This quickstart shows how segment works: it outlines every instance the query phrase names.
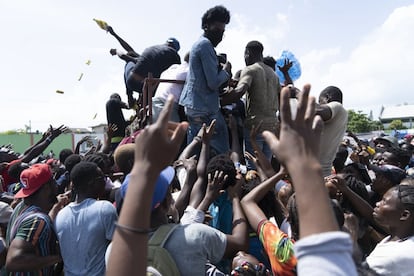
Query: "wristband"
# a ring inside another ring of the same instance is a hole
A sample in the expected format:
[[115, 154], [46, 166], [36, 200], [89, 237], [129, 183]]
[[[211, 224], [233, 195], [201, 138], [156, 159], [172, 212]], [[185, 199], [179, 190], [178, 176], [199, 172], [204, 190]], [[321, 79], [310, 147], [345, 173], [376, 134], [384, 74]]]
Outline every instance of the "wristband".
[[115, 226], [118, 227], [116, 228], [125, 231], [127, 231], [138, 234], [147, 234], [153, 231], [153, 229], [151, 228], [143, 229], [145, 228], [135, 228], [128, 226], [120, 224], [117, 222], [115, 222]]

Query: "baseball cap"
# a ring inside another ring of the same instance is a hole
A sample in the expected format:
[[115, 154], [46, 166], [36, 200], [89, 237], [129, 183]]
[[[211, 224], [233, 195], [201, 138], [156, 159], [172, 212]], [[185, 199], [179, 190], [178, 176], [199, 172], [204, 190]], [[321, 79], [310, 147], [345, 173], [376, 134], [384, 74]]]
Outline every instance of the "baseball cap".
[[171, 37], [167, 39], [166, 43], [170, 44], [177, 52], [180, 50], [180, 44], [178, 40], [175, 38]]
[[375, 139], [374, 143], [376, 144], [381, 141], [385, 141], [389, 143], [393, 147], [398, 147], [398, 139], [396, 137], [390, 136], [382, 136], [384, 137], [379, 137]]
[[[152, 210], [156, 209], [165, 198], [169, 187], [172, 182], [173, 178], [174, 178], [175, 172], [174, 168], [170, 166], [169, 166], [163, 170], [160, 174], [157, 180], [154, 191], [152, 201], [152, 207], [151, 205]], [[122, 184], [120, 190], [121, 196], [124, 200], [126, 194], [129, 183], [130, 178], [130, 174], [128, 174]]]
[[49, 165], [45, 164], [35, 164], [30, 167], [22, 171], [20, 177], [20, 181], [23, 187], [15, 196], [15, 198], [24, 198], [30, 196], [38, 190], [46, 183], [52, 178], [52, 173]]
[[382, 174], [383, 175], [388, 179], [395, 185], [400, 184], [401, 181], [405, 178], [406, 178], [406, 172], [400, 168], [396, 166], [386, 164], [388, 165], [376, 166], [370, 166], [371, 169], [376, 173]]

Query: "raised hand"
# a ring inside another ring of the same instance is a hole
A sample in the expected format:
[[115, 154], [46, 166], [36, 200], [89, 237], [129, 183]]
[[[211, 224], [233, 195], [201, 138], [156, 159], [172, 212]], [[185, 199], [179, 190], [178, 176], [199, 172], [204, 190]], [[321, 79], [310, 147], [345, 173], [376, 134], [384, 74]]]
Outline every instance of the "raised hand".
[[286, 58], [284, 61], [284, 65], [282, 66], [280, 66], [278, 65], [279, 70], [284, 73], [288, 73], [289, 69], [292, 67], [293, 63], [293, 62]]
[[57, 137], [63, 133], [69, 130], [68, 129], [66, 126], [62, 125], [55, 129], [54, 129], [51, 124], [50, 127], [50, 135], [52, 139], [56, 138]]
[[196, 155], [194, 155], [187, 159], [178, 160], [174, 162], [174, 165], [175, 167], [182, 166], [187, 170], [185, 171], [194, 170], [195, 170], [197, 165], [197, 162]]
[[209, 126], [207, 128], [205, 124], [203, 124], [203, 133], [201, 137], [203, 143], [210, 143], [210, 141], [214, 133], [215, 123], [216, 125], [216, 119], [212, 120]]
[[153, 166], [154, 170], [160, 171], [172, 163], [178, 152], [185, 135], [189, 123], [183, 122], [178, 124], [175, 128], [171, 136], [169, 135], [168, 122], [173, 102], [173, 97], [169, 97], [165, 107], [162, 111], [158, 119], [155, 123], [148, 126], [136, 137], [135, 142], [136, 146], [135, 153], [135, 160], [134, 165], [140, 166], [147, 165]]
[[223, 173], [223, 171], [215, 171], [213, 175], [213, 173], [209, 173], [208, 176], [208, 183], [206, 192], [205, 197], [210, 199], [213, 200], [217, 198], [220, 194], [222, 191], [223, 184], [224, 184], [228, 177], [228, 176]]
[[319, 151], [319, 145], [321, 132], [323, 128], [323, 121], [319, 116], [315, 116], [315, 97], [309, 97], [310, 85], [305, 85], [299, 97], [297, 112], [295, 119], [292, 119], [289, 100], [290, 94], [290, 90], [287, 86], [283, 88], [281, 94], [281, 127], [279, 139], [272, 133], [268, 131], [264, 131], [263, 135], [273, 152], [283, 164], [287, 165], [289, 171], [290, 171], [289, 164], [294, 165], [295, 162], [305, 159], [314, 161], [318, 159]]

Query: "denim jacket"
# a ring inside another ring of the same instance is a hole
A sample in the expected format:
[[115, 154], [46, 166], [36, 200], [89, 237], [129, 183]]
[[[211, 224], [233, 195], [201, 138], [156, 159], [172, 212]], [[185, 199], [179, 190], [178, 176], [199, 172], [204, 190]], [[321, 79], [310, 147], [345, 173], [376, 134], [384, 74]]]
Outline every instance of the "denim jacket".
[[223, 70], [218, 71], [218, 60], [213, 45], [206, 37], [202, 36], [193, 46], [190, 52], [189, 69], [186, 81], [180, 99], [179, 103], [187, 108], [208, 113], [216, 113], [219, 109], [219, 94], [218, 87], [230, 78], [229, 74]]

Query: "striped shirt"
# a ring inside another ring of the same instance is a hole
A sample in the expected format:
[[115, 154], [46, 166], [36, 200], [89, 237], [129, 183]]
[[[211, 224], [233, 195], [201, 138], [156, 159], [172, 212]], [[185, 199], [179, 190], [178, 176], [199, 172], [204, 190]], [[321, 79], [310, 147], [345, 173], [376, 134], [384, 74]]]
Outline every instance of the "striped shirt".
[[[34, 205], [26, 205], [23, 201], [17, 205], [10, 219], [6, 235], [6, 242], [9, 247], [13, 239], [21, 239], [32, 244], [35, 250], [36, 254], [40, 256], [57, 255], [59, 251], [58, 248], [57, 236], [54, 228], [53, 223], [48, 215], [42, 212], [40, 208]], [[40, 276], [53, 275], [53, 266], [49, 266], [36, 271], [26, 272], [7, 272], [6, 275], [23, 276], [33, 276], [38, 275]]]

